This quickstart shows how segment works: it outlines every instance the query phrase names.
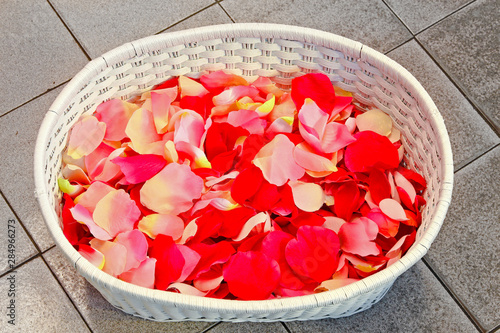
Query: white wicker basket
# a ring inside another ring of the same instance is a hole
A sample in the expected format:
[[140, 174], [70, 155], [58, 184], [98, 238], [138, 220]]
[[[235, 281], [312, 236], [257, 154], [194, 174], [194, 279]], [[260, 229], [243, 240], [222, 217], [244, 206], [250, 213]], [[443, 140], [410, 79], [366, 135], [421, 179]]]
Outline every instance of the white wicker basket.
[[[299, 27], [261, 23], [255, 24], [237, 24], [213, 26], [153, 36], [123, 45], [90, 62], [68, 84], [53, 103], [40, 128], [35, 151], [35, 170], [36, 194], [46, 223], [56, 243], [80, 274], [86, 278], [110, 303], [128, 313], [145, 318], [160, 321], [202, 320], [207, 321], [277, 321], [304, 320], [348, 316], [369, 308], [383, 297], [397, 277], [423, 257], [440, 229], [450, 202], [453, 182], [453, 166], [451, 149], [447, 132], [442, 118], [430, 97], [414, 77], [391, 59], [362, 44], [330, 33]], [[324, 72], [338, 86], [353, 93], [355, 100], [378, 108], [391, 115], [402, 134], [402, 142], [406, 150], [404, 160], [408, 167], [423, 174], [429, 185], [425, 195], [428, 204], [423, 212], [423, 222], [417, 234], [416, 242], [404, 257], [386, 269], [360, 281], [336, 290], [307, 296], [260, 301], [236, 301], [205, 298], [147, 289], [123, 282], [99, 270], [82, 257], [67, 241], [60, 227], [60, 195], [57, 185], [57, 179], [61, 172], [61, 153], [65, 146], [69, 129], [82, 114], [91, 114], [101, 102], [111, 98], [126, 99], [173, 76], [182, 75], [197, 77], [204, 71], [213, 71], [221, 69], [247, 77], [267, 76], [283, 87], [288, 88], [293, 77], [310, 72]]]

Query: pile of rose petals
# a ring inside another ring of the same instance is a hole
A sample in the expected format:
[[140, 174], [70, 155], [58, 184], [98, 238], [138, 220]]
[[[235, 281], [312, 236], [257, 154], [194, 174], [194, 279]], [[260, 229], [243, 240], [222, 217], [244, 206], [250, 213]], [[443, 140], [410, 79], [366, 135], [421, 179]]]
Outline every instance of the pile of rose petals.
[[136, 285], [186, 294], [228, 299], [255, 300], [304, 295], [339, 288], [375, 273], [397, 261], [413, 243], [421, 220], [420, 208], [426, 203], [422, 196], [427, 184], [422, 176], [400, 166], [403, 152], [398, 131], [389, 116], [376, 108], [362, 113], [352, 102], [351, 94], [333, 87], [327, 76], [320, 74], [307, 74], [293, 79], [291, 92], [282, 91], [268, 78], [261, 77], [251, 83], [238, 76], [217, 71], [195, 80], [184, 76], [172, 79], [129, 101], [110, 100], [99, 105], [94, 115], [82, 117], [71, 130], [67, 149], [63, 155], [64, 166], [59, 183], [63, 196], [63, 233], [80, 254], [108, 274]]

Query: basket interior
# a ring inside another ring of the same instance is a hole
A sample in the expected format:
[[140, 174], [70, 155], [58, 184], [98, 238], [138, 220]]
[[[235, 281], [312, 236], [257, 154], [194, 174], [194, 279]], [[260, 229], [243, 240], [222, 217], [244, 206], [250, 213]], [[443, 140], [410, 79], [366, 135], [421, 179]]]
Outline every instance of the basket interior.
[[[405, 149], [404, 162], [407, 167], [422, 174], [428, 183], [428, 188], [424, 195], [427, 204], [422, 213], [423, 222], [418, 231], [416, 243], [428, 248], [439, 228], [445, 213], [452, 186], [452, 172], [451, 149], [444, 124], [433, 102], [414, 78], [395, 62], [363, 45], [338, 36], [302, 28], [294, 29], [281, 26], [264, 26], [261, 30], [233, 25], [229, 28], [222, 26], [154, 36], [124, 45], [90, 62], [67, 86], [52, 105], [36, 144], [43, 149], [38, 160], [42, 165], [34, 172], [38, 179], [37, 192], [59, 217], [61, 196], [57, 184], [57, 178], [61, 175], [62, 165], [61, 154], [66, 144], [70, 127], [84, 114], [92, 114], [100, 103], [111, 98], [128, 99], [174, 76], [183, 75], [195, 78], [206, 72], [221, 70], [243, 76], [250, 80], [261, 76], [270, 77], [280, 88], [289, 89], [292, 78], [311, 72], [324, 72], [336, 86], [353, 93], [354, 100], [369, 107], [376, 107], [390, 115], [402, 135], [402, 143]], [[439, 215], [435, 212], [444, 199], [444, 206]], [[59, 223], [58, 217], [46, 223]], [[430, 227], [437, 229], [431, 233], [427, 232]]]

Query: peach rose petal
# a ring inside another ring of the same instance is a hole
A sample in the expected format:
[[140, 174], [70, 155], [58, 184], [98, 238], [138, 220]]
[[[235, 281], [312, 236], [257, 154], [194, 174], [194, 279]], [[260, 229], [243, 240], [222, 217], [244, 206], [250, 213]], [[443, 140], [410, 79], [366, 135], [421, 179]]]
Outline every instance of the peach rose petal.
[[255, 111], [242, 109], [243, 110], [233, 111], [228, 114], [227, 122], [233, 126], [236, 127], [240, 126], [248, 131], [252, 134], [257, 134], [262, 135], [267, 124], [267, 120], [259, 118], [259, 114]]
[[71, 131], [67, 150], [70, 157], [74, 159], [78, 159], [91, 153], [99, 146], [104, 138], [106, 130], [106, 125], [104, 122], [100, 122], [95, 116], [87, 116], [76, 122]]
[[62, 172], [62, 176], [66, 179], [71, 182], [77, 182], [83, 185], [89, 185], [91, 182], [88, 176], [83, 169], [79, 166], [70, 164], [66, 164], [63, 169]]
[[383, 213], [388, 217], [394, 220], [399, 221], [404, 221], [408, 220], [408, 219], [403, 208], [400, 203], [399, 203], [393, 199], [391, 199], [387, 198], [380, 201], [379, 206], [382, 212]]
[[193, 111], [189, 110], [184, 110], [176, 114], [175, 122], [174, 143], [185, 142], [189, 143], [196, 147], [201, 147], [201, 139], [205, 131], [204, 126], [204, 121], [202, 117], [197, 113]]
[[136, 229], [129, 231], [118, 234], [114, 240], [114, 242], [122, 245], [126, 248], [127, 256], [124, 272], [134, 268], [138, 268], [141, 262], [145, 260], [147, 255], [148, 245], [146, 238], [142, 232]]
[[295, 162], [293, 155], [295, 146], [284, 134], [277, 134], [274, 139], [259, 150], [253, 161], [254, 165], [261, 169], [264, 177], [269, 183], [279, 186], [283, 185], [289, 180], [296, 180], [304, 176], [305, 170]]
[[394, 174], [394, 179], [395, 183], [397, 186], [402, 188], [408, 195], [410, 199], [412, 204], [414, 204], [416, 196], [416, 191], [413, 185], [402, 175], [398, 172], [394, 170], [393, 176]]
[[170, 119], [175, 110], [171, 108], [171, 103], [175, 100], [177, 93], [177, 88], [173, 87], [162, 90], [152, 91], [151, 94], [151, 111], [153, 115], [154, 124], [156, 129], [156, 132], [160, 134], [165, 133]]
[[323, 225], [323, 227], [331, 230], [338, 234], [341, 227], [344, 223], [348, 223], [346, 221], [341, 218], [333, 216], [325, 216], [325, 221]]
[[231, 86], [213, 98], [213, 102], [215, 106], [225, 106], [230, 105], [234, 103], [238, 100], [245, 96], [247, 96], [253, 99], [254, 97], [258, 96], [259, 92], [257, 88], [250, 86]]
[[104, 255], [100, 252], [90, 246], [82, 244], [78, 245], [78, 252], [86, 259], [96, 267], [102, 270], [104, 266], [105, 260]]
[[156, 128], [154, 122], [154, 118], [152, 112], [146, 109], [139, 109], [134, 112], [127, 125], [125, 131], [127, 135], [131, 140], [131, 147], [139, 153], [143, 154], [148, 153], [149, 145], [157, 141], [161, 141], [162, 137], [156, 132]]
[[246, 238], [254, 227], [260, 224], [263, 224], [270, 223], [270, 217], [267, 212], [261, 212], [251, 217], [243, 226], [239, 234], [236, 238], [233, 238], [234, 241], [238, 242]]
[[189, 166], [175, 163], [171, 163], [156, 175], [147, 181], [140, 190], [141, 203], [148, 208], [158, 213], [176, 215], [190, 209], [193, 205], [193, 200], [200, 198], [204, 187], [202, 178], [193, 173]]
[[90, 213], [93, 213], [98, 202], [105, 196], [109, 193], [116, 190], [114, 188], [104, 183], [99, 181], [95, 181], [88, 187], [86, 192], [85, 192], [79, 196], [74, 200], [75, 204], [79, 204], [86, 208]]
[[194, 96], [201, 97], [207, 94], [209, 91], [201, 84], [192, 79], [185, 76], [179, 76], [178, 80], [180, 91], [181, 98], [185, 96]]
[[90, 241], [91, 247], [103, 254], [105, 262], [102, 270], [107, 273], [115, 277], [116, 277], [124, 272], [126, 266], [127, 252], [126, 247], [118, 243], [108, 241], [100, 240], [95, 238]]
[[152, 214], [144, 217], [139, 221], [137, 228], [142, 232], [148, 235], [150, 238], [155, 239], [158, 234], [162, 234], [170, 236], [175, 240], [176, 240], [182, 237], [184, 230], [184, 224], [183, 220], [179, 217], [175, 215], [161, 214]]
[[316, 211], [322, 207], [324, 203], [325, 199], [325, 194], [321, 186], [317, 184], [313, 183], [309, 183], [297, 181], [290, 181], [289, 186], [291, 187], [294, 201], [296, 206], [300, 209], [307, 212], [312, 212]]
[[122, 189], [120, 189], [109, 193], [98, 202], [93, 213], [93, 218], [96, 224], [108, 232], [113, 238], [119, 233], [132, 230], [141, 213], [135, 202], [130, 198], [129, 194]]
[[378, 109], [373, 109], [358, 115], [356, 118], [356, 124], [360, 132], [369, 130], [384, 136], [389, 136], [391, 132], [393, 124], [391, 117], [382, 111]]
[[155, 258], [147, 258], [140, 263], [139, 267], [128, 270], [118, 276], [118, 278], [126, 282], [132, 283], [132, 284], [147, 288], [154, 289], [154, 283], [156, 260]]

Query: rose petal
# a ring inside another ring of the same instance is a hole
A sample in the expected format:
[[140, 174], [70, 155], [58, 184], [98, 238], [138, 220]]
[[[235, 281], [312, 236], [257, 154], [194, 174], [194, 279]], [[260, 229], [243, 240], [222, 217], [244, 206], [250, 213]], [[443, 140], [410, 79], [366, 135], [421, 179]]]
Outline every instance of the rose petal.
[[129, 270], [119, 275], [118, 278], [126, 282], [143, 287], [153, 289], [154, 287], [155, 269], [157, 260], [153, 258], [147, 258], [142, 261], [138, 267]]
[[190, 78], [181, 75], [178, 79], [181, 97], [188, 96], [196, 96], [201, 97], [208, 93], [208, 90], [201, 84]]
[[146, 181], [140, 192], [141, 198], [141, 203], [150, 209], [158, 213], [175, 215], [188, 210], [192, 207], [194, 199], [200, 198], [203, 187], [203, 179], [192, 172], [189, 166], [172, 163], [166, 166], [165, 168], [152, 178]]
[[228, 285], [230, 292], [241, 299], [248, 300], [260, 300], [267, 299], [278, 285], [280, 278], [280, 271], [278, 263], [261, 252], [247, 251], [249, 252], [237, 252], [230, 260], [228, 264], [223, 271], [223, 276]]
[[400, 187], [406, 192], [410, 199], [412, 204], [414, 204], [416, 196], [416, 191], [414, 187], [403, 175], [396, 171], [394, 171], [393, 176], [394, 174], [394, 179], [397, 186]]
[[183, 220], [179, 217], [174, 215], [160, 214], [150, 214], [152, 215], [144, 216], [139, 222], [137, 228], [142, 232], [146, 234], [151, 238], [154, 239], [160, 234], [171, 236], [175, 240], [179, 239], [182, 235], [184, 231], [184, 224]]
[[391, 189], [390, 184], [385, 173], [377, 169], [373, 169], [370, 173], [369, 180], [369, 186], [371, 197], [374, 203], [378, 205], [381, 200], [386, 198], [390, 198], [391, 194]]
[[73, 218], [77, 221], [87, 226], [94, 237], [101, 240], [109, 240], [113, 238], [108, 232], [94, 222], [92, 215], [85, 207], [77, 203], [74, 207], [70, 208], [71, 213]]
[[340, 248], [338, 235], [331, 230], [322, 227], [314, 226], [301, 226], [297, 232], [297, 238], [290, 240], [285, 250], [286, 260], [295, 273], [299, 275], [316, 281], [321, 282], [331, 277], [335, 271], [338, 259], [337, 256]]
[[99, 226], [108, 232], [111, 237], [115, 237], [119, 233], [132, 230], [136, 221], [140, 218], [141, 213], [134, 201], [130, 197], [123, 189], [116, 190], [109, 193], [98, 202], [92, 215], [94, 221]]
[[236, 127], [242, 126], [241, 127], [247, 130], [252, 134], [258, 134], [262, 135], [267, 124], [266, 119], [260, 119], [259, 114], [255, 111], [241, 109], [243, 110], [233, 111], [228, 114], [227, 122], [233, 126]]
[[341, 185], [338, 189], [334, 194], [334, 211], [336, 215], [346, 221], [350, 221], [352, 214], [357, 210], [360, 193], [358, 187], [354, 181], [348, 181]]
[[178, 283], [173, 283], [168, 287], [167, 291], [173, 291], [182, 294], [202, 297], [206, 295], [208, 293], [199, 290], [195, 287], [185, 283], [181, 283], [177, 282]]
[[292, 84], [291, 96], [297, 107], [297, 109], [301, 109], [305, 99], [310, 98], [315, 101], [322, 110], [329, 115], [334, 115], [340, 112], [345, 107], [351, 103], [353, 97], [336, 96], [334, 89], [329, 79], [325, 74], [319, 73], [310, 73], [293, 79]]
[[312, 212], [316, 211], [322, 207], [325, 201], [325, 195], [321, 186], [317, 184], [313, 183], [309, 183], [297, 181], [290, 181], [289, 184], [292, 190], [293, 196], [294, 201], [297, 207], [302, 210], [308, 212]]
[[163, 169], [168, 162], [163, 157], [151, 154], [145, 154], [141, 155], [137, 155], [128, 157], [117, 157], [112, 159], [111, 162], [119, 166], [129, 184], [137, 184], [148, 180], [158, 173], [162, 169]]
[[87, 185], [91, 183], [91, 182], [88, 176], [82, 168], [78, 166], [70, 164], [66, 164], [63, 169], [62, 172], [62, 176], [66, 179], [71, 182], [77, 182], [83, 185]]
[[199, 148], [188, 142], [180, 141], [175, 144], [175, 148], [177, 153], [186, 154], [192, 163], [191, 166], [192, 169], [203, 168], [212, 168], [212, 164], [208, 160], [203, 150]]
[[213, 98], [214, 105], [218, 106], [225, 105], [230, 105], [234, 103], [238, 100], [245, 96], [247, 96], [253, 99], [260, 93], [257, 88], [250, 86], [231, 86]]
[[103, 254], [90, 246], [82, 244], [81, 243], [78, 247], [78, 252], [86, 259], [96, 267], [102, 270], [104, 266], [105, 262], [105, 259]]
[[337, 171], [336, 165], [330, 160], [324, 157], [313, 152], [311, 148], [305, 143], [300, 143], [294, 150], [294, 158], [296, 163], [303, 168], [308, 171], [323, 172], [333, 172]]
[[95, 116], [86, 116], [77, 121], [72, 127], [69, 139], [67, 150], [68, 155], [74, 159], [78, 159], [91, 153], [99, 146], [104, 138], [106, 130], [106, 123], [100, 122]]
[[383, 170], [397, 168], [399, 164], [399, 160], [397, 148], [390, 142], [388, 138], [371, 131], [365, 131], [356, 133], [354, 136], [357, 140], [349, 145], [345, 150], [345, 156], [344, 156], [346, 167], [352, 172], [368, 172], [373, 168], [377, 168]]
[[165, 133], [170, 119], [175, 111], [175, 109], [171, 107], [171, 103], [176, 99], [177, 93], [177, 87], [174, 87], [161, 90], [156, 90], [151, 92], [151, 111], [153, 115], [154, 124], [157, 132], [159, 134]]
[[380, 209], [381, 208], [375, 207], [365, 216], [376, 223], [379, 227], [379, 231], [383, 236], [388, 237], [394, 237], [397, 235], [399, 228], [399, 221], [396, 221], [385, 216]]
[[393, 127], [392, 120], [389, 115], [378, 109], [373, 109], [366, 112], [359, 114], [356, 118], [356, 124], [360, 132], [361, 131], [372, 131], [380, 135], [387, 136], [391, 133], [392, 125]]
[[405, 212], [401, 204], [394, 200], [389, 198], [381, 201], [380, 200], [379, 206], [382, 212], [383, 213], [388, 216], [388, 217], [397, 221], [405, 221], [409, 219], [406, 216]]
[[209, 90], [216, 90], [231, 86], [238, 86], [242, 85], [245, 86], [249, 83], [242, 77], [234, 74], [226, 73], [221, 70], [207, 74], [203, 75], [200, 78], [201, 83]]
[[254, 165], [260, 168], [265, 179], [270, 183], [278, 186], [282, 186], [289, 180], [296, 180], [303, 176], [305, 171], [295, 161], [293, 157], [293, 153], [295, 146], [284, 134], [278, 134], [274, 139], [260, 150], [253, 161]]
[[118, 243], [122, 245], [126, 248], [126, 252], [127, 256], [126, 263], [124, 271], [129, 271], [130, 269], [137, 268], [146, 258], [148, 248], [148, 244], [144, 235], [141, 231], [136, 229], [129, 231], [118, 234], [115, 239], [114, 242]]
[[263, 224], [270, 223], [270, 218], [267, 212], [261, 212], [256, 215], [252, 216], [243, 226], [240, 232], [236, 238], [233, 238], [234, 241], [238, 242], [246, 238], [254, 227], [260, 224]]
[[161, 136], [156, 132], [156, 128], [154, 122], [154, 118], [152, 112], [146, 109], [137, 109], [134, 113], [130, 119], [126, 127], [125, 131], [127, 135], [131, 140], [131, 147], [137, 152], [141, 154], [145, 154], [149, 153], [150, 148], [152, 144], [156, 142], [161, 141]]
[[125, 129], [129, 120], [134, 112], [139, 108], [138, 105], [117, 99], [112, 99], [102, 103], [96, 108], [96, 118], [101, 122], [106, 123], [106, 132], [104, 138], [105, 140], [114, 141], [120, 141], [126, 137]]
[[333, 216], [326, 216], [324, 217], [325, 221], [323, 225], [322, 224], [323, 227], [331, 230], [338, 234], [341, 226], [345, 223], [347, 223], [346, 221], [341, 218]]
[[202, 137], [204, 133], [204, 121], [202, 117], [197, 113], [193, 111], [189, 110], [184, 110], [177, 113], [178, 118], [175, 119], [175, 126], [174, 143], [178, 143], [182, 141], [187, 142], [191, 144], [196, 147], [200, 147]]
[[102, 269], [105, 272], [111, 275], [116, 277], [124, 272], [126, 266], [126, 262], [127, 252], [125, 247], [121, 244], [108, 241], [100, 240], [95, 238], [90, 241], [90, 246], [104, 255], [104, 265]]
[[344, 224], [340, 228], [338, 236], [339, 236], [341, 249], [344, 251], [362, 256], [375, 255], [380, 255], [380, 250], [374, 241], [378, 232], [378, 227], [376, 223], [365, 217], [360, 217]]
[[283, 90], [278, 88], [270, 78], [261, 76], [256, 79], [256, 80], [252, 82], [252, 86], [256, 87], [259, 91], [265, 95], [272, 94], [279, 98], [284, 94]]
[[211, 245], [200, 243], [191, 245], [191, 248], [199, 254], [201, 258], [197, 265], [191, 274], [188, 278], [188, 280], [196, 279], [202, 274], [209, 271], [212, 266], [217, 264], [221, 264], [227, 262], [232, 255], [236, 252], [232, 245], [226, 241], [221, 241]]

